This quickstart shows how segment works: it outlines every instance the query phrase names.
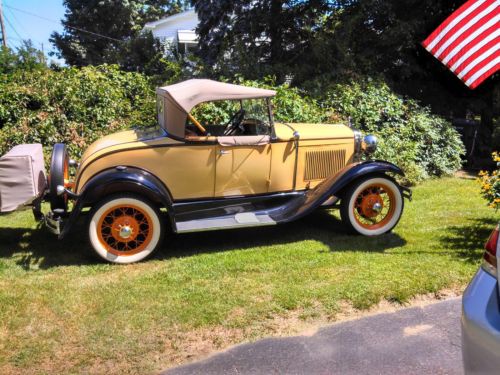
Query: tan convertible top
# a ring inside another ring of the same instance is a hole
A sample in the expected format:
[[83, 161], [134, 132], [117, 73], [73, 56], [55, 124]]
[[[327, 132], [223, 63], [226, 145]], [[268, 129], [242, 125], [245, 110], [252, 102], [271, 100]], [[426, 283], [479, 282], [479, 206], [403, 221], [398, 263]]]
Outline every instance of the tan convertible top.
[[156, 93], [166, 93], [170, 95], [186, 113], [190, 112], [192, 108], [201, 103], [210, 101], [225, 100], [233, 100], [248, 99], [272, 97], [276, 95], [276, 91], [250, 87], [242, 86], [214, 81], [207, 79], [192, 79], [175, 84], [158, 88]]
[[179, 137], [184, 137], [185, 128], [185, 122], [188, 114], [195, 106], [201, 103], [210, 101], [267, 98], [275, 96], [276, 92], [271, 90], [242, 86], [214, 81], [206, 79], [192, 79], [171, 85], [157, 88], [158, 99], [163, 98], [159, 103], [160, 107], [158, 113], [160, 125], [168, 131], [169, 133]]

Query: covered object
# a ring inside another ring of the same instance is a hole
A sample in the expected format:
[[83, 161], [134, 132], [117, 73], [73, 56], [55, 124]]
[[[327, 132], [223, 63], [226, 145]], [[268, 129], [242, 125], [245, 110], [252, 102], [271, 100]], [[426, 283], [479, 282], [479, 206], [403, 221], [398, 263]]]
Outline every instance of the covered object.
[[41, 196], [44, 192], [46, 185], [46, 179], [44, 165], [43, 150], [41, 144], [25, 144], [16, 146], [6, 154], [0, 158], [0, 212], [4, 213], [13, 211], [24, 205], [32, 203], [34, 199]]
[[204, 102], [226, 100], [235, 100], [250, 99], [267, 98], [275, 96], [276, 92], [272, 90], [262, 89], [219, 82], [206, 79], [192, 79], [171, 85], [157, 88], [158, 102], [158, 117], [159, 123], [169, 134], [180, 137], [184, 137], [186, 118], [190, 111], [197, 105]]

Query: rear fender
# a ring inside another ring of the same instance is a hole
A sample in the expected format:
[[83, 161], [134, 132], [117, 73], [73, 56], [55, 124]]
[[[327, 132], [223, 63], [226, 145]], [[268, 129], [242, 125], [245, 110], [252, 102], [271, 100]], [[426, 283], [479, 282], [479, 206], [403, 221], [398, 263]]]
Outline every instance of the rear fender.
[[[335, 196], [339, 197], [344, 189], [353, 182], [363, 177], [370, 175], [383, 175], [387, 173], [392, 173], [404, 176], [404, 172], [400, 168], [390, 162], [374, 160], [376, 161], [367, 161], [350, 164], [336, 174], [328, 178], [316, 187], [308, 191], [302, 196], [289, 202], [286, 206], [279, 207], [268, 212], [269, 215], [277, 222], [288, 222], [297, 220], [315, 210], [331, 197]], [[407, 198], [411, 198], [411, 191], [398, 185]]]
[[111, 195], [119, 193], [132, 193], [140, 195], [161, 207], [167, 208], [168, 214], [172, 224], [173, 216], [171, 211], [172, 205], [172, 199], [170, 193], [164, 184], [156, 177], [150, 173], [141, 169], [129, 167], [118, 167], [106, 170], [92, 177], [85, 185], [76, 199], [73, 209], [64, 225], [63, 229], [59, 237], [61, 239], [68, 233], [80, 214], [83, 208], [91, 206], [103, 199]]

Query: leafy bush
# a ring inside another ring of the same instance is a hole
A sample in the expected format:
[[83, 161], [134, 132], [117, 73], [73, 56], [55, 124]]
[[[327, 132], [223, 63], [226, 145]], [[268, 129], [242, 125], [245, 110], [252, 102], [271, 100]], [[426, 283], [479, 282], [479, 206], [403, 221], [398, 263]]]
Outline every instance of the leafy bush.
[[335, 117], [338, 113], [345, 117], [351, 116], [354, 126], [366, 133], [372, 133], [378, 136], [379, 142], [379, 147], [374, 157], [390, 161], [400, 166], [405, 171], [407, 180], [412, 183], [434, 176], [439, 176], [451, 174], [461, 167], [461, 155], [465, 151], [459, 135], [449, 122], [438, 116], [431, 114], [429, 109], [418, 105], [415, 101], [404, 99], [394, 93], [383, 83], [368, 80], [362, 83], [352, 82], [345, 84], [338, 84], [328, 91], [326, 95], [325, 104]]
[[317, 101], [311, 98], [305, 93], [301, 93], [298, 88], [284, 84], [276, 86], [274, 80], [268, 77], [264, 82], [254, 81], [246, 81], [242, 80], [238, 83], [247, 86], [255, 87], [274, 90], [277, 92], [275, 97], [273, 98], [274, 114], [275, 121], [280, 122], [301, 123], [299, 122], [312, 123], [320, 123], [326, 120], [326, 114], [320, 107]]
[[82, 151], [95, 140], [104, 135], [133, 125], [137, 126], [152, 125], [155, 121], [155, 103], [154, 92], [148, 79], [141, 74], [121, 72], [116, 66], [103, 65], [98, 67], [67, 68], [56, 71], [46, 69], [37, 71], [18, 71], [10, 75], [5, 75], [0, 78], [0, 152], [4, 153], [18, 143], [41, 143], [46, 147], [49, 155], [53, 144], [57, 142], [64, 142], [68, 144], [72, 157], [79, 157]]
[[489, 173], [485, 171], [480, 171], [478, 180], [481, 184], [481, 195], [487, 200], [489, 207], [496, 209], [500, 209], [500, 153], [495, 151], [492, 155], [494, 160], [497, 164], [497, 169]]

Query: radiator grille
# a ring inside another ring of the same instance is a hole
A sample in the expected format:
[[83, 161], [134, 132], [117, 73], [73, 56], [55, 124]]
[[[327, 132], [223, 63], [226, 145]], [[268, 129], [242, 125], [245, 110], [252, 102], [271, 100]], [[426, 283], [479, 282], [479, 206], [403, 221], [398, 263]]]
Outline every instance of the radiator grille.
[[304, 181], [323, 179], [334, 174], [344, 167], [345, 161], [346, 150], [324, 150], [320, 151], [310, 151], [305, 153], [305, 160]]

